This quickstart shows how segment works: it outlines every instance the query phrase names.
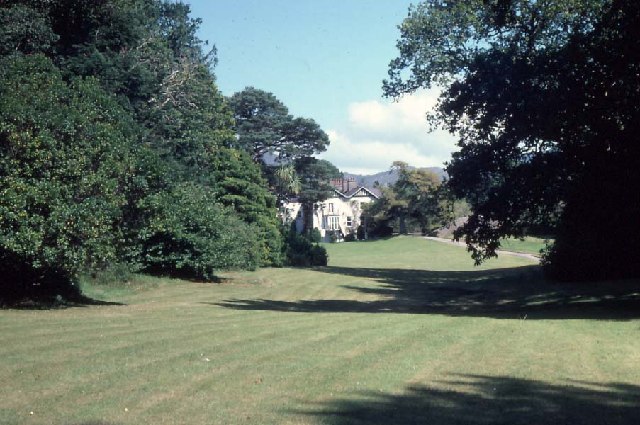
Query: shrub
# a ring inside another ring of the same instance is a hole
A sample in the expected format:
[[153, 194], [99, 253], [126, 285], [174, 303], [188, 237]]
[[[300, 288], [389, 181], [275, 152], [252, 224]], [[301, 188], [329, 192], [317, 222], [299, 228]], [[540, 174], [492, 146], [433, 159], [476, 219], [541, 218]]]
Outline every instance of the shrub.
[[308, 239], [312, 242], [314, 243], [318, 243], [321, 242], [322, 237], [319, 229], [317, 228], [312, 228], [308, 235]]
[[287, 265], [307, 267], [311, 265], [310, 256], [310, 251], [312, 247], [312, 243], [307, 238], [302, 235], [298, 234], [294, 231], [289, 231], [285, 241], [286, 245], [286, 253]]
[[353, 233], [349, 233], [344, 237], [344, 241], [347, 242], [352, 242], [356, 240], [356, 235]]
[[50, 303], [60, 297], [67, 299], [77, 299], [80, 295], [79, 289], [74, 283], [68, 272], [53, 266], [35, 266], [33, 259], [12, 252], [0, 247], [0, 272], [2, 276], [0, 280], [0, 305], [14, 305], [26, 300]]
[[219, 270], [238, 269], [256, 269], [260, 261], [260, 247], [256, 235], [258, 231], [254, 225], [249, 225], [237, 218], [234, 211], [215, 204], [215, 193], [210, 189], [194, 183], [181, 183], [169, 192], [164, 192], [148, 197], [144, 202], [144, 207], [151, 215], [147, 224], [143, 227], [139, 236], [142, 244], [140, 260], [146, 270], [155, 273], [165, 273], [175, 276], [211, 280], [215, 278], [215, 272]]
[[326, 249], [322, 246], [316, 244], [311, 247], [310, 254], [310, 262], [312, 266], [327, 266], [328, 262], [328, 255]]
[[328, 255], [325, 248], [317, 244], [312, 243], [307, 236], [299, 234], [293, 229], [286, 229], [285, 236], [286, 253], [287, 265], [292, 266], [304, 267], [315, 266], [326, 266], [328, 261]]
[[377, 223], [379, 224], [370, 231], [371, 236], [380, 238], [389, 237], [393, 235], [393, 228], [385, 223]]

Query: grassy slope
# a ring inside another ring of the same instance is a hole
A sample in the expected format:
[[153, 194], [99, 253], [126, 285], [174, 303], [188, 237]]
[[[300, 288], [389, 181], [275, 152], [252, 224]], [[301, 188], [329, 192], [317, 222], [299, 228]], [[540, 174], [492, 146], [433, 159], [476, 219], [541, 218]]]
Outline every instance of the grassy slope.
[[523, 240], [511, 238], [501, 240], [501, 245], [500, 249], [508, 251], [518, 252], [531, 254], [536, 255], [540, 255], [541, 250], [545, 248], [548, 240], [541, 238], [526, 236]]
[[395, 238], [389, 241], [330, 245], [330, 267], [316, 270], [271, 269], [231, 275], [231, 281], [220, 285], [174, 282], [145, 283], [146, 292], [112, 292], [113, 299], [126, 305], [95, 306], [46, 311], [0, 311], [0, 423], [138, 424], [143, 423], [273, 424], [514, 423], [638, 423], [640, 419], [640, 374], [639, 301], [631, 283], [614, 291], [596, 284], [588, 289], [538, 284], [538, 271], [525, 259], [507, 256], [475, 269], [463, 248], [415, 238]]

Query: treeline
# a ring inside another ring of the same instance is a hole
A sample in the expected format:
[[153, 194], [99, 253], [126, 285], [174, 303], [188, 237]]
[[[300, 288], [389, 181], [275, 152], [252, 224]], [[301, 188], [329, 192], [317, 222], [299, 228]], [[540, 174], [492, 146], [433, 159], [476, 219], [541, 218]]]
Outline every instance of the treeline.
[[455, 218], [466, 215], [457, 210], [461, 201], [454, 201], [443, 179], [434, 172], [428, 169], [410, 167], [407, 163], [400, 161], [394, 161], [391, 167], [391, 171], [397, 173], [399, 179], [392, 185], [380, 186], [380, 197], [366, 208], [367, 224], [367, 235], [375, 237], [385, 237], [394, 234], [420, 233], [424, 235], [432, 235], [440, 228], [452, 222]]
[[[240, 116], [218, 90], [212, 70], [216, 60], [215, 52], [196, 36], [200, 21], [191, 17], [187, 4], [157, 0], [41, 0], [0, 2], [0, 271], [2, 278], [0, 301], [11, 302], [23, 298], [71, 297], [78, 294], [74, 284], [80, 273], [100, 271], [120, 264], [131, 270], [213, 279], [217, 270], [284, 265], [287, 251], [277, 213], [276, 196], [270, 192], [268, 180], [278, 173], [263, 171], [254, 145], [259, 137], [249, 140], [236, 124]], [[324, 134], [313, 121], [290, 118], [285, 109], [287, 135], [301, 145]], [[327, 141], [299, 150], [283, 147], [278, 151], [297, 163], [316, 163], [310, 155], [325, 148]]]
[[552, 230], [556, 241], [543, 258], [544, 269], [551, 278], [569, 281], [639, 278], [640, 274], [640, 199], [635, 188], [640, 187], [640, 102], [640, 3], [635, 0], [570, 0], [551, 2], [520, 0], [457, 2], [437, 0], [425, 0], [410, 8], [409, 15], [400, 26], [397, 57], [389, 64], [389, 78], [382, 83], [385, 94], [393, 98], [437, 85], [444, 89], [435, 109], [430, 115], [431, 123], [458, 135], [458, 147], [446, 169], [451, 193], [468, 201], [473, 213], [455, 235], [465, 240], [477, 263], [496, 255], [502, 238]]

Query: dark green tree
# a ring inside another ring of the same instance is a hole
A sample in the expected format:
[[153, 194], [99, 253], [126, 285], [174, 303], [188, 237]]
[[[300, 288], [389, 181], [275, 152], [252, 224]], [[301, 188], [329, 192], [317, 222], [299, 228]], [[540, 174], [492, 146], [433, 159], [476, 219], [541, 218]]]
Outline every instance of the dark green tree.
[[[468, 222], [456, 235], [465, 239], [477, 262], [494, 255], [503, 236], [522, 236], [532, 227], [557, 227], [557, 242], [545, 261], [553, 276], [563, 279], [591, 279], [639, 276], [640, 268], [635, 260], [640, 254], [640, 226], [635, 218], [640, 208], [640, 199], [627, 189], [640, 184], [638, 144], [636, 138], [640, 109], [635, 99], [640, 89], [638, 36], [639, 6], [637, 2], [620, 0], [571, 0], [560, 2], [538, 2], [526, 0], [451, 2], [430, 0], [413, 7], [400, 28], [399, 57], [392, 62], [384, 89], [387, 96], [397, 96], [437, 84], [445, 88], [432, 119], [459, 135], [460, 151], [455, 153], [447, 169], [450, 187], [456, 196], [467, 199], [473, 210]], [[620, 240], [630, 241], [622, 252], [615, 246]]]
[[73, 295], [72, 284], [80, 271], [101, 267], [117, 259], [118, 246], [122, 233], [119, 226], [128, 188], [134, 174], [135, 163], [129, 142], [134, 136], [135, 126], [113, 97], [102, 90], [95, 79], [75, 79], [68, 83], [63, 80], [60, 72], [46, 57], [39, 55], [25, 56], [17, 54], [0, 59], [0, 272], [3, 276], [3, 293], [7, 297]]
[[262, 177], [260, 169], [252, 160], [247, 153], [238, 150], [226, 148], [219, 148], [212, 159], [211, 176], [216, 182], [216, 201], [236, 212], [237, 216], [246, 222], [255, 226], [259, 248], [258, 258], [260, 266], [281, 266], [283, 262], [282, 255], [282, 241], [277, 217], [276, 198], [268, 191], [266, 180]]
[[[17, 0], [10, 2], [0, 2], [0, 42], [0, 56], [42, 52], [49, 57], [57, 79], [68, 82], [91, 81], [92, 87], [119, 105], [118, 119], [113, 121], [114, 132], [108, 136], [126, 141], [128, 161], [113, 167], [114, 174], [123, 166], [127, 171], [118, 211], [104, 210], [113, 213], [113, 244], [109, 245], [109, 256], [97, 257], [96, 268], [110, 262], [125, 262], [135, 269], [148, 269], [188, 271], [201, 277], [210, 277], [216, 267], [254, 267], [254, 263], [264, 265], [280, 265], [282, 249], [273, 198], [260, 174], [260, 168], [243, 153], [229, 148], [235, 140], [233, 113], [216, 86], [212, 69], [216, 61], [215, 48], [209, 49], [197, 36], [200, 20], [191, 18], [188, 4], [159, 0], [125, 0], [105, 1], [48, 0], [44, 1]], [[204, 221], [238, 230], [238, 242], [249, 232], [257, 242], [244, 245], [250, 251], [242, 255], [222, 243], [206, 242], [207, 238], [227, 236], [225, 232], [215, 233]], [[23, 157], [13, 165], [29, 169], [31, 157]], [[93, 140], [79, 131], [78, 149]], [[27, 85], [20, 93], [28, 99], [30, 90], [38, 90], [36, 83]], [[193, 210], [188, 213], [171, 198], [182, 199]], [[68, 103], [66, 95], [59, 95], [60, 111], [65, 111]], [[238, 264], [221, 258], [232, 253], [238, 254]], [[56, 264], [66, 273], [68, 265], [52, 259], [51, 268]], [[64, 205], [75, 200], [62, 197], [56, 201]], [[24, 221], [25, 230], [33, 230], [35, 224]], [[63, 140], [70, 145], [76, 142], [73, 135]], [[55, 101], [42, 105], [55, 111]], [[175, 224], [163, 234], [158, 228]], [[182, 241], [178, 244], [169, 243], [171, 236]], [[74, 190], [74, 182], [67, 179], [69, 190]], [[127, 135], [120, 135], [120, 126], [128, 130]], [[189, 196], [186, 188], [193, 188], [193, 196]], [[210, 212], [205, 202], [214, 204]], [[248, 255], [258, 260], [242, 260]], [[222, 220], [225, 215], [235, 217]]]
[[379, 188], [380, 192], [380, 197], [374, 202], [366, 206], [364, 212], [367, 217], [367, 225], [370, 229], [373, 236], [390, 236], [393, 232], [392, 221], [398, 221], [398, 232], [401, 234], [407, 234], [406, 222], [408, 214], [408, 201], [400, 197], [393, 187], [384, 186]]
[[442, 186], [442, 181], [440, 177], [432, 171], [424, 169], [413, 169], [403, 162], [395, 162], [394, 167], [398, 169], [399, 178], [393, 187], [399, 199], [405, 200], [407, 204], [406, 208], [408, 216], [416, 221], [423, 235], [429, 234], [446, 223], [449, 218], [450, 204], [447, 197], [447, 193]]
[[170, 191], [165, 191], [146, 197], [143, 201], [144, 208], [149, 214], [150, 220], [140, 231], [141, 256], [144, 263], [145, 270], [156, 273], [165, 273], [175, 276], [208, 280], [214, 280], [218, 270], [239, 269], [255, 269], [260, 263], [261, 250], [256, 235], [258, 229], [239, 218], [232, 210], [221, 207], [216, 201], [216, 195], [210, 188], [191, 182], [176, 184]]
[[0, 3], [0, 57], [18, 52], [29, 54], [38, 53], [51, 53], [55, 44], [59, 38], [52, 30], [49, 17], [44, 8], [27, 2], [12, 2], [14, 3], [2, 2], [5, 4]]
[[295, 118], [290, 115], [286, 106], [271, 93], [251, 87], [247, 87], [242, 91], [234, 94], [229, 100], [229, 105], [233, 109], [236, 122], [237, 141], [232, 145], [248, 152], [256, 161], [262, 159], [265, 154], [275, 155], [279, 160], [287, 161], [298, 158], [312, 156], [325, 150], [329, 143], [328, 136], [313, 119]]

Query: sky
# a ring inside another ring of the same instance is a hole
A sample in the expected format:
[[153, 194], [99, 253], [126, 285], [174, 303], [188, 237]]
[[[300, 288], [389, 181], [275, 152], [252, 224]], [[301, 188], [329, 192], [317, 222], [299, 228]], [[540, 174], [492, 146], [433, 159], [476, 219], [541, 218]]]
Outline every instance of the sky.
[[381, 86], [391, 60], [397, 56], [396, 42], [399, 36], [398, 26], [408, 14], [409, 0], [185, 0], [191, 5], [192, 16], [202, 19], [199, 37], [217, 48], [218, 64], [214, 70], [220, 90], [227, 97], [250, 86], [272, 93], [287, 106], [291, 115], [314, 119], [329, 136], [331, 142], [327, 151], [318, 156], [330, 161], [342, 171], [363, 174], [371, 174], [389, 169], [393, 161], [401, 160], [418, 167], [439, 166], [449, 159], [456, 145], [453, 136], [441, 131], [430, 133], [425, 114], [435, 104], [437, 91], [422, 91], [394, 102], [383, 97]]

